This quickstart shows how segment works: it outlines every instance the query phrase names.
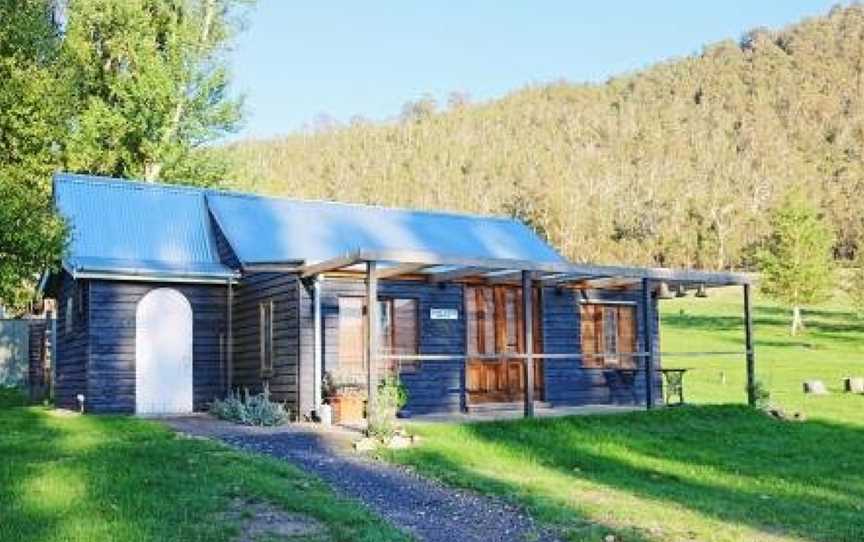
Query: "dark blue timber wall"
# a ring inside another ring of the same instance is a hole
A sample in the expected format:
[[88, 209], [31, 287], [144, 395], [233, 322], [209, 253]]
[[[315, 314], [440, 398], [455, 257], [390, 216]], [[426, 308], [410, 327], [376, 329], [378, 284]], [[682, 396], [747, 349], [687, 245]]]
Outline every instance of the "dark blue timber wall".
[[[299, 341], [299, 303], [301, 284], [296, 274], [273, 272], [247, 272], [234, 288], [233, 321], [233, 388], [240, 390], [248, 389], [252, 393], [259, 393], [266, 381], [273, 399], [286, 403], [293, 417], [298, 413], [299, 392], [298, 385], [300, 364]], [[273, 369], [268, 373], [262, 372], [260, 349], [260, 304], [273, 302]], [[313, 361], [311, 356], [305, 362], [311, 370]]]
[[58, 407], [77, 410], [79, 407], [77, 398], [79, 394], [85, 395], [87, 391], [87, 371], [89, 346], [88, 319], [79, 317], [73, 301], [73, 324], [67, 327], [67, 305], [76, 298], [76, 288], [81, 288], [86, 307], [87, 290], [90, 284], [83, 280], [75, 281], [69, 273], [63, 271], [60, 278], [57, 294], [57, 333], [56, 344], [55, 381], [54, 385], [55, 403]]
[[[616, 372], [600, 369], [583, 368], [580, 359], [566, 359], [544, 360], [545, 400], [553, 405], [614, 404], [644, 404], [646, 387], [644, 371], [645, 358], [638, 358], [639, 371], [632, 386], [622, 383]], [[579, 291], [568, 289], [544, 288], [542, 294], [543, 343], [545, 353], [556, 353], [565, 354], [581, 352], [581, 322], [579, 306], [583, 297]], [[586, 290], [587, 302], [634, 303], [636, 308], [637, 336], [637, 351], [643, 351], [645, 327], [642, 306], [642, 289], [629, 290]], [[655, 365], [659, 368], [659, 318], [655, 299], [651, 311], [653, 322], [652, 330]], [[655, 399], [659, 390], [655, 382]]]
[[[460, 284], [434, 285], [416, 281], [380, 281], [379, 297], [417, 298], [420, 315], [420, 336], [419, 349], [421, 354], [464, 355], [466, 336], [464, 306], [464, 287]], [[583, 369], [581, 360], [577, 359], [544, 360], [544, 395], [540, 398], [555, 405], [608, 404], [624, 404], [645, 403], [645, 374], [638, 375], [633, 386], [625, 386], [610, 371]], [[402, 381], [408, 390], [409, 402], [406, 408], [414, 413], [444, 412], [464, 409], [464, 363], [462, 359], [450, 361], [422, 361], [418, 371], [402, 374]], [[541, 293], [542, 339], [545, 351], [551, 353], [581, 353], [579, 292], [568, 289], [544, 288]], [[324, 372], [338, 367], [338, 297], [343, 296], [365, 296], [365, 284], [361, 279], [329, 278], [322, 282], [322, 329]], [[301, 414], [306, 415], [312, 407], [314, 335], [311, 288], [307, 287], [300, 290]], [[598, 290], [586, 292], [591, 302], [631, 302], [636, 304], [637, 320], [637, 349], [642, 350], [644, 327], [641, 305], [641, 290]], [[432, 307], [457, 309], [459, 320], [431, 320], [430, 311]], [[654, 354], [659, 354], [659, 323], [655, 302], [653, 308]], [[640, 368], [645, 366], [642, 358]]]
[[[435, 285], [417, 281], [379, 281], [379, 298], [405, 298], [417, 300], [419, 313], [419, 352], [426, 355], [462, 355], [465, 350], [465, 326], [463, 308], [463, 287], [459, 284], [449, 284]], [[415, 413], [457, 411], [464, 408], [462, 393], [464, 386], [464, 363], [462, 359], [438, 361], [421, 361], [418, 371], [402, 374], [401, 379], [408, 392], [409, 402], [405, 408]], [[360, 280], [325, 278], [321, 286], [322, 327], [324, 371], [334, 370], [338, 365], [338, 297], [343, 296], [365, 296], [365, 283]], [[458, 320], [431, 320], [430, 308], [456, 309], [459, 314]], [[308, 359], [311, 365], [312, 322], [310, 309], [303, 327], [310, 330], [308, 338], [309, 354], [304, 360]]]
[[[86, 282], [88, 295], [87, 305], [89, 325], [86, 360], [86, 410], [93, 412], [133, 413], [135, 409], [135, 361], [136, 313], [138, 302], [153, 289], [164, 287], [177, 290], [189, 300], [193, 314], [193, 403], [196, 410], [206, 409], [209, 403], [224, 391], [224, 344], [227, 300], [225, 285], [174, 284], [170, 283], [93, 280]], [[63, 338], [62, 321], [58, 321], [58, 334]], [[60, 345], [60, 357], [68, 353]]]

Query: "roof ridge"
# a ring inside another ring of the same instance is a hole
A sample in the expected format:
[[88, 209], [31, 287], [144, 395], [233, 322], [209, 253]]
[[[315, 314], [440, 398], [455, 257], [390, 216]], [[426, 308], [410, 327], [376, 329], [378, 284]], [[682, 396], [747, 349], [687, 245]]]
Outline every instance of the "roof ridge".
[[394, 212], [415, 213], [421, 213], [426, 215], [441, 216], [457, 218], [491, 220], [514, 223], [525, 225], [521, 220], [511, 217], [490, 214], [465, 212], [436, 209], [425, 209], [320, 199], [276, 196], [219, 188], [201, 187], [160, 182], [145, 181], [140, 179], [128, 179], [106, 176], [63, 172], [59, 172], [54, 175], [55, 180], [85, 184], [96, 184], [111, 185], [119, 188], [140, 190], [155, 189], [170, 190], [206, 196], [214, 195], [238, 198], [254, 199], [334, 206], [338, 206]]
[[59, 172], [54, 175], [54, 181], [72, 182], [80, 184], [97, 184], [114, 186], [119, 188], [144, 190], [149, 189], [164, 189], [199, 194], [205, 194], [209, 189], [204, 187], [140, 180], [142, 179], [130, 179], [96, 175], [63, 172]]

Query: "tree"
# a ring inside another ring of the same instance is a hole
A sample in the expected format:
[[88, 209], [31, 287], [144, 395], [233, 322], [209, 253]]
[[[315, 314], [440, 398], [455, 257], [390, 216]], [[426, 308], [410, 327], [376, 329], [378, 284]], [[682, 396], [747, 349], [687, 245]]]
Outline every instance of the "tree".
[[852, 267], [848, 272], [844, 286], [846, 292], [852, 305], [856, 311], [859, 317], [864, 317], [864, 238], [857, 243], [857, 248], [855, 253], [855, 257], [852, 263]]
[[205, 145], [237, 128], [241, 117], [241, 102], [229, 97], [225, 53], [234, 33], [242, 26], [242, 15], [250, 0], [3, 0], [0, 4], [0, 302], [19, 309], [30, 299], [37, 274], [59, 260], [66, 240], [66, 229], [51, 207], [51, 173], [60, 170], [201, 184], [210, 184], [224, 177], [226, 161]]
[[62, 142], [64, 168], [74, 171], [199, 184], [212, 184], [224, 175], [226, 163], [207, 152], [196, 152], [207, 144], [237, 129], [241, 119], [241, 103], [228, 94], [229, 76], [225, 54], [231, 39], [241, 24], [238, 14], [247, 1], [237, 0], [69, 0], [62, 58], [66, 78], [73, 86], [77, 112], [70, 120], [69, 132]]
[[836, 237], [816, 208], [801, 196], [796, 195], [788, 197], [783, 205], [774, 211], [770, 217], [771, 233], [764, 248], [756, 256], [762, 275], [760, 289], [769, 296], [792, 307], [792, 319], [790, 333], [795, 336], [804, 326], [801, 311], [802, 306], [822, 301], [830, 294], [833, 283], [833, 269], [832, 248]]
[[55, 76], [59, 39], [52, 21], [51, 3], [45, 0], [9, 0], [0, 3], [0, 125], [0, 302], [13, 310], [21, 310], [32, 297], [33, 285], [40, 272], [57, 260], [65, 241], [65, 227], [53, 212], [50, 202], [50, 177], [57, 160], [54, 144], [62, 132], [65, 97]]

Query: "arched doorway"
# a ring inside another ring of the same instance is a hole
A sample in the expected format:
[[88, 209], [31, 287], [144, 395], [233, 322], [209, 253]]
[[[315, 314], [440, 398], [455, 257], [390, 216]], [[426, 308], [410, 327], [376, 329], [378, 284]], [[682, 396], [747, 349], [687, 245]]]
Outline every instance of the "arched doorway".
[[185, 296], [177, 290], [169, 288], [159, 288], [151, 291], [139, 301], [136, 312], [136, 414], [169, 414], [190, 413], [193, 409], [193, 321], [191, 305]]

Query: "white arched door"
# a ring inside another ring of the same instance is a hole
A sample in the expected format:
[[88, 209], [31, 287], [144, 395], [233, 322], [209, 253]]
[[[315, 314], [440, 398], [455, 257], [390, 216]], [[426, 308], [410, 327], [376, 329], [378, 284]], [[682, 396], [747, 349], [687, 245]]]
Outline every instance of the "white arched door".
[[172, 288], [159, 288], [149, 292], [139, 301], [136, 312], [136, 414], [168, 414], [191, 413], [193, 409], [193, 321], [191, 305], [184, 295]]

